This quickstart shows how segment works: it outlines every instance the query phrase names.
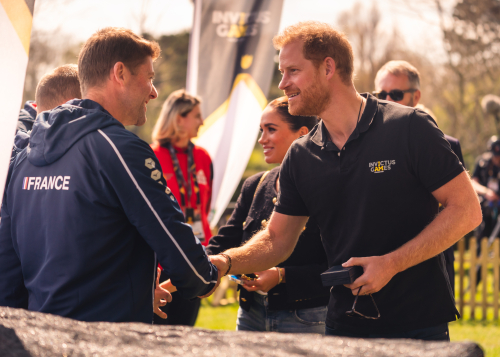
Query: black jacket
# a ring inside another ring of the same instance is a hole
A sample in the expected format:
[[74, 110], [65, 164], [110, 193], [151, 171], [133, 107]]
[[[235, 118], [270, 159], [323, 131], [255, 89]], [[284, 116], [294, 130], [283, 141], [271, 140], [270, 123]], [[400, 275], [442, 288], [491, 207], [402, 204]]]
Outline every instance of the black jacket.
[[[322, 286], [320, 274], [328, 268], [326, 255], [322, 243], [318, 227], [313, 220], [309, 219], [305, 230], [301, 235], [293, 253], [287, 260], [277, 266], [285, 268], [286, 282], [276, 286], [268, 292], [270, 310], [300, 309], [317, 307], [327, 305], [329, 300], [329, 289]], [[206, 252], [212, 255], [220, 253], [228, 249], [239, 246], [249, 240], [257, 231], [261, 229], [263, 220], [268, 220], [274, 209], [273, 198], [278, 197], [275, 188], [275, 184], [280, 168], [276, 167], [266, 176], [256, 192], [257, 187], [264, 172], [259, 173], [249, 178], [244, 182], [241, 193], [238, 199], [234, 210], [227, 224], [220, 229], [217, 235], [211, 238]], [[240, 307], [248, 311], [253, 300], [254, 292], [249, 292], [244, 289], [240, 289]]]

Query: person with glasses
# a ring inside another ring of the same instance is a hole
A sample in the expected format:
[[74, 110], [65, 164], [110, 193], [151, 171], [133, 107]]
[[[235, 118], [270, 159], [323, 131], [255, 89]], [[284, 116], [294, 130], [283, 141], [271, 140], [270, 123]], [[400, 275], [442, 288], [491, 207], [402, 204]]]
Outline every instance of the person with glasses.
[[[430, 110], [419, 103], [421, 97], [420, 84], [420, 73], [415, 67], [406, 61], [398, 60], [392, 60], [383, 65], [377, 73], [375, 79], [375, 86], [376, 90], [373, 94], [379, 99], [398, 103], [405, 106], [418, 108], [424, 110], [436, 121], [434, 114]], [[454, 249], [451, 247], [444, 251], [444, 256], [446, 260], [446, 269], [449, 277], [449, 281], [453, 292], [455, 283], [454, 260]], [[445, 134], [445, 138], [450, 143], [451, 149], [465, 168], [464, 161], [459, 140], [451, 136]]]
[[[481, 209], [468, 175], [431, 117], [423, 111], [381, 100], [369, 94], [359, 94], [353, 84], [354, 60], [352, 48], [345, 35], [324, 23], [309, 20], [286, 28], [272, 40], [279, 51], [279, 68], [283, 76], [279, 86], [288, 98], [290, 115], [317, 115], [323, 120], [307, 134], [293, 142], [281, 164], [279, 179], [280, 190], [274, 212], [265, 228], [256, 234], [245, 245], [209, 257], [223, 274], [243, 274], [268, 269], [285, 260], [292, 252], [309, 217], [317, 222], [330, 267], [341, 265], [345, 268], [361, 266], [364, 272], [351, 284], [332, 286], [326, 321], [326, 335], [371, 338], [408, 338], [428, 340], [449, 340], [448, 323], [459, 316], [448, 282], [441, 253], [481, 223]], [[445, 207], [438, 216], [439, 202]]]

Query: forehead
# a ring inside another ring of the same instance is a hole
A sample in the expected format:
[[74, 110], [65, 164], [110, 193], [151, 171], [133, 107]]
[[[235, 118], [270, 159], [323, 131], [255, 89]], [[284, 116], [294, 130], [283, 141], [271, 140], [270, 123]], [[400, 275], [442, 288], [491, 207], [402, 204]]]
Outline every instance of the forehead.
[[282, 122], [282, 119], [280, 115], [275, 109], [269, 106], [264, 109], [264, 110], [261, 117], [261, 124], [265, 125], [268, 124], [275, 124], [277, 125]]
[[376, 85], [378, 90], [383, 90], [388, 91], [396, 89], [403, 90], [409, 89], [410, 85], [409, 80], [407, 76], [403, 74], [399, 75], [395, 75], [388, 72], [384, 72], [377, 79]]
[[141, 65], [138, 66], [139, 71], [144, 73], [148, 73], [154, 74], [154, 70], [152, 57], [150, 56], [148, 56]]
[[294, 65], [306, 63], [304, 62], [311, 62], [304, 58], [303, 51], [303, 41], [294, 41], [283, 46], [280, 51], [279, 56], [279, 65], [280, 69], [289, 67]]

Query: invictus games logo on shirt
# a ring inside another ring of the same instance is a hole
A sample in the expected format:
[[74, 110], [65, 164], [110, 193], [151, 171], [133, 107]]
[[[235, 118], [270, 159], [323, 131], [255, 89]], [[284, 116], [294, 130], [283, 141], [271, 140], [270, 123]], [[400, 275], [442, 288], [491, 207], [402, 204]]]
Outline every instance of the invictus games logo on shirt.
[[69, 190], [70, 176], [45, 176], [43, 177], [24, 177], [23, 182], [23, 190], [53, 190], [51, 189], [60, 190]]
[[382, 161], [373, 162], [369, 163], [369, 165], [370, 171], [374, 173], [379, 173], [391, 170], [391, 166], [396, 164], [396, 160], [384, 160]]

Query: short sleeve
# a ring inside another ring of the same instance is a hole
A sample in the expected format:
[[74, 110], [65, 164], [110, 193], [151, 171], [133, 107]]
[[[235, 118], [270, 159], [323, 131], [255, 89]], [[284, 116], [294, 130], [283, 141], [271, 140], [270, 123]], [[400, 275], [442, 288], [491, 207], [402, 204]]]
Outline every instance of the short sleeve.
[[280, 169], [280, 174], [279, 178], [280, 190], [275, 208], [275, 211], [279, 213], [291, 216], [309, 216], [309, 212], [301, 196], [297, 185], [295, 172], [299, 169], [299, 163], [296, 157], [294, 160], [293, 156], [297, 149], [295, 142], [288, 151], [284, 159]]
[[452, 151], [449, 143], [442, 132], [437, 126], [432, 118], [425, 113], [419, 110], [415, 110], [410, 120], [409, 141], [409, 148], [412, 167], [423, 186], [430, 192], [434, 191], [447, 183], [464, 171], [464, 169], [458, 158]]

